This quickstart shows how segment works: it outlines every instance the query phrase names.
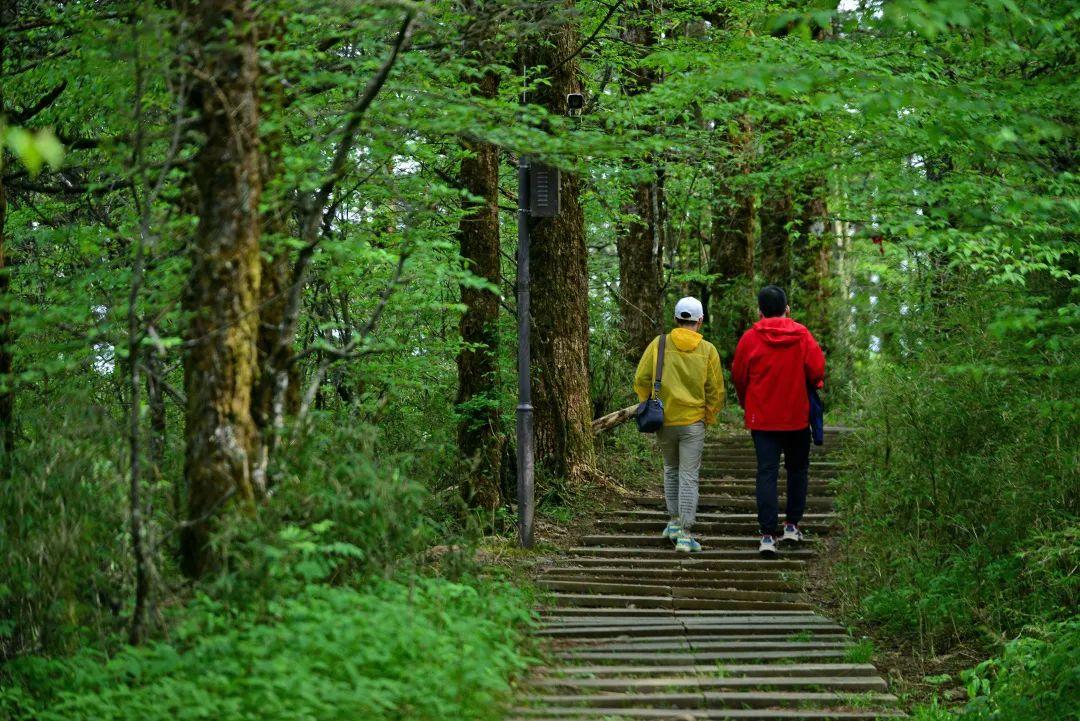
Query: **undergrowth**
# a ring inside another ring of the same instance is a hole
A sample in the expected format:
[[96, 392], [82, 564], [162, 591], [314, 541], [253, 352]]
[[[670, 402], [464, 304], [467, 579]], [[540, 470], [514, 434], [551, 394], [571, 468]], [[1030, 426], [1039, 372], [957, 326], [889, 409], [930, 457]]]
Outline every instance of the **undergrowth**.
[[[1048, 713], [1052, 700], [1074, 694], [1078, 675], [1076, 608], [1080, 607], [1080, 526], [1077, 522], [1080, 480], [1080, 406], [1075, 393], [1080, 374], [1077, 333], [1080, 306], [1012, 308], [1016, 296], [1004, 291], [973, 290], [956, 296], [937, 333], [908, 333], [911, 342], [862, 364], [862, 431], [848, 444], [854, 472], [839, 482], [838, 504], [845, 531], [836, 577], [837, 595], [850, 617], [875, 627], [880, 635], [927, 657], [945, 654], [960, 643], [993, 658], [965, 675], [972, 700], [961, 713], [963, 718], [1011, 721], [1064, 716]], [[945, 707], [938, 704], [919, 710], [922, 719], [952, 718]], [[926, 318], [910, 318], [913, 329]]]
[[91, 649], [69, 658], [22, 657], [8, 665], [0, 695], [0, 717], [30, 721], [156, 721], [343, 718], [386, 720], [498, 719], [511, 690], [508, 679], [525, 669], [527, 659], [518, 651], [529, 619], [523, 593], [502, 583], [426, 578], [410, 585], [382, 581], [369, 590], [313, 584], [269, 604], [264, 613], [238, 612], [204, 595], [196, 599], [169, 639], [138, 647], [126, 647], [112, 657]]

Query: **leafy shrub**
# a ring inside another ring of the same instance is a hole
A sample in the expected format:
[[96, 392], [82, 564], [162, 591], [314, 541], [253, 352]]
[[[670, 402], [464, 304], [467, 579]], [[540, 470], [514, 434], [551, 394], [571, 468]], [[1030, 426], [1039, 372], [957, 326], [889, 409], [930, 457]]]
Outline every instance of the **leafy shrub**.
[[[850, 452], [858, 472], [841, 481], [838, 500], [848, 531], [839, 576], [843, 597], [854, 599], [859, 613], [894, 636], [911, 639], [931, 652], [959, 640], [980, 639], [991, 644], [1029, 625], [1064, 619], [1080, 602], [1074, 570], [1080, 556], [1080, 531], [1076, 524], [1078, 406], [1075, 402], [1076, 347], [1056, 324], [1062, 313], [1050, 313], [1053, 322], [1041, 323], [1042, 312], [1027, 315], [998, 310], [1010, 302], [1008, 293], [980, 290], [957, 300], [946, 321], [947, 335], [909, 333], [915, 340], [899, 358], [875, 358], [864, 366], [864, 431], [853, 441]], [[1015, 323], [1018, 314], [1030, 322]]]
[[1069, 621], [1053, 625], [1008, 643], [1001, 656], [984, 662], [964, 675], [971, 700], [961, 717], [973, 721], [1040, 721], [1051, 718], [1065, 720], [1080, 720], [1080, 657], [1076, 654], [1080, 646], [1080, 619], [1074, 617]]
[[[239, 539], [262, 539], [268, 530], [292, 526], [307, 527], [328, 523], [333, 540], [353, 545], [360, 552], [338, 569], [338, 575], [393, 575], [396, 569], [407, 567], [432, 541], [438, 529], [434, 521], [437, 510], [427, 489], [401, 471], [406, 461], [395, 456], [378, 453], [374, 446], [374, 429], [360, 425], [335, 427], [330, 425], [304, 437], [301, 444], [291, 450], [279, 469], [273, 499], [261, 509], [257, 522], [263, 530], [238, 529]], [[265, 575], [266, 558], [239, 548], [230, 571], [243, 574], [255, 586]]]
[[1001, 655], [986, 661], [964, 675], [970, 700], [964, 708], [953, 712], [942, 707], [936, 699], [930, 704], [916, 709], [913, 715], [916, 721], [1043, 721], [1047, 719], [1074, 721], [1080, 718], [1080, 660], [1075, 653], [1080, 646], [1080, 620], [1074, 619], [1040, 629], [1029, 629], [1027, 635], [1006, 644]]
[[510, 678], [526, 666], [518, 648], [530, 619], [524, 595], [506, 584], [488, 582], [454, 583], [440, 579], [420, 579], [410, 585], [382, 581], [368, 592], [310, 583], [290, 597], [271, 602], [262, 614], [235, 610], [200, 594], [169, 641], [127, 648], [110, 658], [98, 651], [85, 651], [71, 659], [21, 658], [8, 665], [0, 690], [0, 717], [41, 721], [141, 721], [333, 719], [397, 720], [496, 719], [510, 688]]
[[26, 414], [23, 425], [23, 437], [12, 459], [12, 476], [3, 480], [0, 506], [0, 660], [31, 649], [71, 651], [84, 641], [105, 638], [123, 624], [120, 612], [131, 588], [126, 516], [126, 487], [122, 446], [114, 441], [118, 431], [111, 415], [101, 407], [68, 397], [51, 405], [48, 417]]

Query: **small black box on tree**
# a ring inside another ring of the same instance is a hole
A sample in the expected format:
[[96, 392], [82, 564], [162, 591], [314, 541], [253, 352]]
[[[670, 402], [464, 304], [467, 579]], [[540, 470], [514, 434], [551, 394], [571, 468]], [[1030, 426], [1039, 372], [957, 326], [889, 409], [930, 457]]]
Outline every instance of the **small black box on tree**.
[[529, 174], [530, 180], [529, 184], [530, 214], [535, 217], [554, 217], [559, 214], [560, 208], [561, 175], [559, 169], [548, 165], [533, 163], [530, 168]]

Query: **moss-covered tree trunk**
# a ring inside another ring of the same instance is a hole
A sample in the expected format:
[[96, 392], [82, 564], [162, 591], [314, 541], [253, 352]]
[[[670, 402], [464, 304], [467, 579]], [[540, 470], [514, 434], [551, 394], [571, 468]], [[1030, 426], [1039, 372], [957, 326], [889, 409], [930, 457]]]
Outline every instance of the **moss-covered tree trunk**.
[[184, 294], [184, 307], [190, 318], [185, 334], [184, 383], [187, 396], [184, 470], [187, 487], [187, 523], [181, 535], [181, 566], [186, 575], [198, 577], [216, 564], [210, 541], [216, 523], [230, 507], [252, 507], [256, 497], [251, 475], [252, 448], [256, 431], [251, 415], [251, 391], [257, 365], [256, 342], [260, 293], [259, 210], [261, 187], [258, 130], [258, 72], [252, 3], [247, 0], [212, 0], [185, 7], [193, 30], [192, 49], [196, 84], [193, 101], [203, 142], [192, 170], [199, 197], [199, 221], [190, 247], [191, 275]]
[[764, 283], [777, 285], [789, 292], [792, 278], [792, 229], [795, 221], [793, 200], [790, 191], [783, 187], [777, 187], [765, 195], [760, 212], [760, 258], [759, 269]]
[[[253, 479], [257, 490], [273, 484], [268, 474], [275, 438], [287, 416], [295, 415], [300, 405], [300, 376], [294, 360], [293, 336], [287, 332], [286, 313], [293, 276], [293, 255], [290, 244], [292, 229], [289, 219], [290, 201], [281, 182], [284, 146], [283, 119], [270, 124], [273, 129], [261, 138], [260, 156], [263, 190], [260, 245], [268, 260], [261, 268], [256, 373], [253, 380], [251, 412], [257, 431], [253, 467]], [[287, 112], [283, 84], [275, 77], [263, 83], [262, 112], [282, 116]], [[283, 28], [283, 18], [279, 15], [265, 18], [263, 24], [272, 40], [263, 46], [272, 58], [279, 46]], [[288, 384], [284, 394], [275, 392], [279, 383]]]
[[[663, 328], [662, 287], [662, 261], [664, 245], [664, 171], [646, 160], [634, 180], [628, 212], [635, 216], [618, 234], [617, 243], [619, 262], [619, 305], [622, 328], [626, 337], [626, 356], [635, 364], [645, 348]], [[656, 3], [649, 0], [641, 0], [634, 8], [623, 35], [627, 44], [647, 54], [656, 41], [655, 23]], [[641, 64], [631, 64], [626, 72], [624, 91], [631, 96], [646, 92], [660, 79], [657, 71]]]
[[831, 257], [834, 243], [833, 228], [828, 215], [827, 186], [824, 181], [813, 180], [805, 184], [799, 220], [799, 240], [795, 255], [797, 281], [799, 288], [792, 296], [794, 314], [803, 319], [815, 336], [826, 353], [830, 351], [832, 334], [830, 310], [833, 286]]
[[[13, 469], [11, 455], [14, 449], [14, 388], [12, 342], [10, 322], [10, 278], [5, 231], [7, 210], [7, 201], [2, 172], [0, 172], [0, 475], [4, 478], [10, 478]], [[13, 2], [4, 11], [0, 11], [0, 22], [8, 22], [17, 15]], [[4, 58], [6, 47], [6, 34], [0, 31], [0, 63]], [[0, 118], [5, 117], [6, 105], [3, 90], [0, 87]], [[0, 144], [0, 171], [5, 167], [4, 148]], [[9, 19], [7, 10], [12, 13]]]
[[12, 460], [11, 455], [14, 449], [14, 420], [13, 355], [11, 351], [10, 310], [8, 306], [10, 299], [10, 272], [7, 261], [7, 252], [5, 230], [7, 203], [2, 177], [0, 177], [0, 385], [0, 464], [0, 472], [5, 478], [10, 477], [12, 470]]
[[[533, 228], [530, 259], [533, 328], [531, 349], [537, 459], [548, 474], [578, 481], [591, 470], [595, 457], [591, 424], [592, 409], [590, 397], [588, 344], [589, 340], [587, 250], [585, 240], [584, 217], [580, 201], [581, 181], [577, 176], [563, 172], [561, 190], [561, 212], [557, 217], [541, 219]], [[527, 67], [543, 66], [549, 84], [540, 85], [528, 99], [557, 115], [567, 114], [566, 94], [582, 91], [577, 58], [572, 56], [579, 48], [581, 40], [574, 17], [570, 16], [549, 31], [546, 44], [532, 39], [525, 50]], [[574, 4], [566, 2], [560, 10], [572, 10]]]
[[[501, 450], [497, 385], [497, 366], [499, 297], [497, 290], [462, 285], [461, 300], [466, 309], [461, 320], [460, 331], [464, 347], [457, 357], [458, 389], [456, 401], [459, 418], [457, 433], [459, 450], [466, 467], [461, 487], [464, 500], [470, 507], [491, 510], [501, 506], [500, 480]], [[460, 222], [458, 233], [460, 253], [472, 273], [498, 288], [500, 281], [500, 244], [498, 206], [499, 176], [499, 153], [497, 147], [487, 142], [465, 140], [463, 145], [468, 154], [461, 162], [460, 179], [463, 189], [477, 200], [466, 200], [467, 213]], [[478, 97], [489, 99], [497, 97], [499, 78], [494, 72], [486, 72], [477, 82], [475, 93]], [[466, 53], [482, 58], [484, 50], [482, 37], [467, 42]]]
[[757, 198], [751, 188], [740, 180], [751, 172], [752, 129], [745, 118], [736, 131], [727, 137], [734, 162], [719, 165], [716, 171], [711, 209], [710, 248], [710, 274], [714, 277], [709, 290], [708, 320], [713, 340], [724, 360], [731, 358], [739, 338], [754, 320], [750, 312], [754, 272]]

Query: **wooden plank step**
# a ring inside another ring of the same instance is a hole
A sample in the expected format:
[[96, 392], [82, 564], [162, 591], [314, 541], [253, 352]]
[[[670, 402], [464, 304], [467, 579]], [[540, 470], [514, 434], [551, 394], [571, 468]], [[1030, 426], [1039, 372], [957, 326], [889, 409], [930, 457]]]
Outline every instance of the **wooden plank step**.
[[699, 639], [712, 637], [753, 636], [760, 637], [778, 635], [788, 638], [801, 638], [807, 636], [815, 638], [831, 635], [843, 635], [845, 629], [834, 625], [779, 624], [768, 626], [760, 624], [720, 624], [696, 627], [692, 635], [687, 633], [687, 627], [675, 624], [659, 625], [640, 621], [638, 625], [585, 625], [579, 624], [549, 625], [534, 631], [537, 636], [550, 638], [585, 639], [618, 638], [628, 637], [639, 638], [661, 638], [674, 637]]
[[556, 706], [583, 705], [609, 708], [648, 707], [728, 709], [735, 708], [764, 708], [782, 706], [805, 708], [809, 706], [850, 706], [856, 703], [860, 705], [886, 705], [895, 703], [898, 699], [891, 694], [870, 692], [857, 694], [858, 699], [853, 699], [853, 694], [840, 692], [782, 691], [706, 691], [696, 693], [635, 693], [631, 694], [599, 693], [587, 695], [554, 694], [534, 695], [529, 700], [536, 704], [548, 704]]
[[[658, 534], [594, 534], [584, 536], [581, 540], [582, 545], [587, 546], [645, 548], [657, 547], [662, 548], [672, 548], [674, 544], [670, 539], [663, 538]], [[756, 534], [736, 536], [716, 536], [699, 533], [695, 527], [694, 535], [705, 548], [733, 547], [740, 548], [752, 548], [756, 550], [761, 537]], [[799, 544], [799, 548], [813, 548], [817, 543], [815, 539], [808, 538]]]
[[862, 721], [890, 718], [903, 718], [904, 714], [892, 709], [871, 710], [827, 709], [746, 709], [696, 710], [689, 716], [684, 709], [648, 709], [565, 707], [542, 707], [533, 709], [521, 708], [513, 710], [521, 718], [527, 718], [531, 721], [540, 721], [572, 718], [581, 721], [624, 721], [630, 719], [671, 719], [678, 721]]
[[[591, 578], [599, 579], [609, 577], [648, 579], [664, 579], [672, 582], [687, 581], [706, 583], [720, 581], [776, 580], [782, 572], [757, 570], [717, 570], [679, 567], [675, 566], [663, 568], [638, 568], [632, 564], [589, 567], [580, 567], [569, 565], [552, 566], [544, 570], [541, 577], [558, 577], [562, 575], [587, 575]], [[795, 574], [784, 574], [790, 578], [795, 578]]]
[[[751, 479], [725, 476], [713, 478], [703, 477], [699, 479], [699, 492], [703, 493], [708, 489], [724, 489], [719, 492], [756, 494], [756, 480]], [[821, 496], [836, 496], [837, 485], [829, 480], [811, 478], [808, 483], [809, 494]], [[781, 479], [777, 489], [780, 494], [784, 494], [786, 490], [786, 479]]]
[[781, 590], [760, 590], [736, 588], [704, 588], [692, 585], [679, 586], [648, 585], [576, 581], [553, 581], [539, 581], [540, 588], [572, 594], [590, 594], [596, 596], [614, 595], [619, 596], [667, 596], [677, 599], [707, 599], [753, 601], [799, 601], [803, 598], [799, 594], [787, 593]]
[[830, 634], [819, 636], [807, 641], [794, 641], [791, 634], [771, 634], [763, 636], [729, 637], [712, 637], [693, 640], [687, 637], [648, 639], [610, 639], [564, 647], [566, 651], [572, 653], [579, 650], [592, 652], [603, 651], [624, 651], [633, 653], [656, 652], [703, 652], [727, 650], [751, 650], [755, 649], [797, 652], [802, 650], [848, 648], [854, 645], [852, 639], [845, 634]]
[[742, 609], [670, 609], [614, 607], [579, 607], [568, 606], [560, 608], [549, 607], [542, 610], [541, 617], [545, 619], [568, 618], [643, 618], [664, 617], [675, 618], [688, 623], [705, 622], [715, 617], [744, 615], [751, 612], [756, 616], [778, 618], [800, 618], [812, 615], [810, 611], [785, 609], [779, 610], [754, 608], [749, 611]]
[[[653, 625], [670, 625], [690, 629], [701, 627], [744, 625], [766, 628], [777, 625], [796, 625], [804, 627], [840, 627], [829, 618], [809, 612], [778, 612], [766, 613], [758, 611], [737, 612], [685, 615], [677, 618], [653, 619], [642, 620], [638, 615], [624, 616], [574, 616], [562, 617], [558, 623], [581, 626], [586, 625], [618, 626], [635, 627], [645, 623]], [[544, 616], [543, 624], [549, 625], [555, 622]]]
[[730, 558], [703, 557], [697, 553], [654, 556], [649, 558], [631, 557], [623, 553], [606, 552], [600, 555], [592, 555], [597, 549], [593, 547], [581, 547], [581, 553], [571, 556], [565, 556], [560, 559], [562, 563], [583, 568], [623, 565], [639, 568], [668, 568], [718, 570], [726, 569], [797, 572], [804, 568], [805, 562], [802, 558], [780, 557], [773, 559], [764, 559], [759, 554], [740, 551], [729, 553]]
[[[632, 628], [646, 625], [657, 626], [670, 625], [688, 629], [709, 628], [727, 625], [751, 624], [763, 628], [779, 625], [797, 625], [805, 628], [837, 625], [831, 619], [805, 611], [782, 612], [753, 610], [747, 611], [681, 612], [658, 618], [653, 616], [643, 618], [638, 609], [614, 609], [622, 611], [633, 611], [633, 614], [605, 615], [586, 614], [582, 615], [543, 615], [541, 624], [546, 627], [554, 625], [583, 627], [587, 626], [622, 627]], [[559, 609], [564, 612], [579, 609]]]
[[[775, 559], [762, 559], [757, 550], [757, 542], [753, 542], [753, 548], [728, 548], [714, 549], [706, 547], [701, 552], [688, 553], [675, 551], [673, 545], [669, 540], [666, 545], [662, 544], [652, 547], [619, 546], [615, 547], [595, 546], [570, 547], [569, 553], [583, 556], [608, 557], [640, 556], [645, 558], [674, 559], [689, 556], [702, 559], [750, 560], [756, 558], [765, 563], [776, 563]], [[805, 560], [814, 557], [814, 552], [805, 548], [786, 548], [780, 547], [778, 556], [783, 559]]]
[[884, 679], [876, 676], [852, 676], [848, 677], [812, 676], [754, 676], [720, 677], [675, 676], [663, 674], [656, 674], [649, 677], [619, 678], [541, 678], [530, 682], [529, 687], [538, 688], [633, 692], [654, 689], [692, 688], [706, 690], [745, 689], [749, 688], [774, 689], [812, 688], [816, 690], [827, 689], [834, 692], [886, 692], [887, 684]]
[[706, 589], [710, 590], [727, 589], [767, 591], [798, 592], [802, 586], [794, 580], [768, 579], [753, 578], [749, 579], [720, 579], [692, 578], [688, 579], [662, 578], [634, 575], [593, 574], [586, 571], [571, 572], [545, 573], [538, 578], [539, 585], [550, 590], [564, 590], [584, 588], [594, 588], [598, 590], [603, 586], [618, 585], [623, 587], [652, 586]]
[[[616, 520], [640, 520], [659, 519], [661, 527], [668, 518], [666, 510], [656, 509], [628, 508], [628, 509], [609, 511], [597, 515], [597, 521]], [[699, 512], [696, 517], [699, 521], [722, 522], [756, 521], [756, 513], [748, 513]], [[805, 513], [803, 519], [804, 523], [828, 524], [835, 520], [836, 516], [835, 512], [825, 512], [821, 513]]]
[[742, 635], [701, 637], [681, 636], [670, 636], [651, 638], [629, 637], [620, 636], [604, 639], [591, 639], [587, 646], [579, 641], [561, 648], [586, 648], [591, 651], [666, 652], [682, 651], [687, 652], [731, 649], [734, 644], [748, 643], [754, 647], [774, 649], [783, 648], [787, 649], [838, 647], [846, 648], [852, 645], [850, 637], [845, 634], [821, 634], [813, 636], [811, 641], [793, 641], [792, 639], [802, 637], [788, 633], [774, 634]]
[[[701, 494], [699, 498], [699, 509], [743, 509], [756, 510], [756, 500], [752, 497], [739, 497], [714, 494]], [[833, 510], [834, 498], [822, 496], [808, 496], [807, 501], [807, 509], [818, 512]], [[665, 508], [666, 504], [661, 496], [655, 495], [636, 495], [629, 497], [631, 501], [642, 506]], [[787, 500], [782, 498], [782, 502]]]
[[771, 664], [719, 664], [704, 666], [690, 666], [604, 665], [596, 666], [582, 665], [539, 667], [535, 671], [545, 677], [565, 675], [599, 677], [657, 675], [695, 674], [724, 678], [743, 676], [765, 677], [774, 676], [811, 676], [858, 677], [877, 676], [877, 669], [871, 664], [815, 663], [775, 663]]
[[[759, 529], [756, 519], [751, 521], [725, 522], [708, 521], [699, 519], [695, 523], [692, 530], [696, 534], [729, 536], [734, 535], [756, 535]], [[604, 519], [598, 524], [598, 528], [606, 533], [613, 532], [625, 532], [647, 533], [659, 535], [666, 523], [666, 519], [662, 521], [652, 520], [612, 520]], [[804, 521], [800, 525], [804, 532], [811, 528], [817, 535], [827, 535], [831, 529], [827, 526], [809, 524]]]
[[620, 605], [641, 608], [694, 609], [708, 610], [719, 609], [747, 610], [766, 609], [809, 610], [813, 607], [802, 601], [791, 599], [788, 594], [772, 593], [766, 597], [739, 597], [752, 592], [734, 592], [727, 598], [690, 598], [675, 596], [652, 596], [617, 594], [589, 594], [555, 593], [551, 595], [555, 605], [584, 607], [599, 606], [615, 606]]
[[556, 658], [566, 661], [586, 661], [596, 663], [608, 662], [622, 664], [634, 663], [656, 665], [700, 666], [704, 664], [735, 660], [747, 661], [778, 660], [794, 661], [804, 659], [823, 659], [832, 658], [843, 659], [848, 651], [842, 647], [837, 648], [782, 650], [755, 649], [747, 650], [715, 650], [685, 653], [669, 652], [612, 652], [583, 650], [570, 653], [557, 654]]

